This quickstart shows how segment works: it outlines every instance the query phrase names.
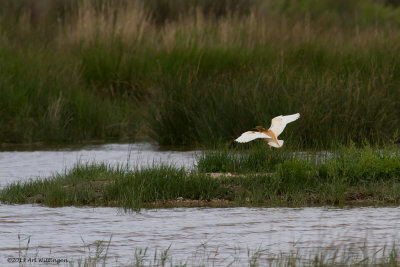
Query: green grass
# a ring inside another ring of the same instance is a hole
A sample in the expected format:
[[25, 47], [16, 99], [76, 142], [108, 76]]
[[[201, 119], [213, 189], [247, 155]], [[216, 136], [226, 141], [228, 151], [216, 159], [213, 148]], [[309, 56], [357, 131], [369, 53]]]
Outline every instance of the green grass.
[[374, 144], [383, 144], [392, 139], [400, 124], [400, 68], [400, 8], [371, 1], [322, 1], [314, 0], [292, 1], [252, 1], [246, 0], [224, 1], [131, 1], [119, 0], [111, 4], [105, 1], [61, 1], [50, 2], [45, 10], [30, 1], [0, 1], [0, 72], [0, 143], [63, 142], [87, 141], [95, 139], [132, 140], [145, 139], [155, 141], [162, 145], [191, 145], [207, 147], [228, 143], [244, 131], [258, 125], [269, 126], [270, 119], [276, 115], [301, 112], [301, 119], [288, 126], [283, 137], [296, 148], [330, 148], [353, 141], [360, 145], [365, 139]]
[[285, 161], [295, 159], [296, 154], [288, 150], [284, 147], [278, 150], [270, 151], [264, 141], [256, 141], [255, 144], [251, 144], [249, 150], [245, 151], [241, 148], [241, 144], [234, 149], [221, 148], [219, 149], [203, 152], [197, 155], [197, 164], [196, 166], [198, 171], [207, 173], [218, 172], [227, 173], [225, 172], [239, 173], [272, 172], [276, 170], [276, 165]]
[[0, 123], [1, 130], [0, 139], [2, 143], [29, 143], [41, 141], [50, 142], [66, 142], [99, 139], [122, 139], [135, 133], [138, 125], [132, 121], [137, 113], [135, 103], [117, 99], [107, 99], [87, 88], [82, 79], [76, 63], [72, 63], [67, 57], [59, 52], [54, 53], [43, 49], [28, 49], [24, 51], [0, 45], [0, 112], [1, 116]]
[[[225, 151], [208, 153], [200, 157], [197, 169], [191, 172], [167, 166], [155, 166], [151, 168], [131, 171], [120, 167], [111, 167], [104, 164], [79, 164], [64, 174], [60, 174], [41, 180], [35, 180], [10, 184], [0, 191], [0, 200], [4, 203], [38, 203], [50, 206], [81, 205], [104, 206], [116, 206], [135, 210], [145, 207], [204, 206], [274, 206], [353, 205], [398, 205], [400, 201], [400, 155], [398, 149], [387, 147], [385, 149], [377, 150], [368, 145], [358, 149], [353, 145], [333, 152], [324, 157], [319, 155], [304, 157], [306, 155], [278, 156], [273, 160], [267, 161], [268, 154], [256, 149], [251, 153], [229, 154]], [[216, 177], [208, 172], [230, 173]]]
[[113, 168], [103, 164], [85, 164], [76, 166], [65, 174], [59, 174], [48, 179], [31, 181], [24, 183], [12, 184], [2, 191], [3, 201], [9, 203], [40, 203], [51, 206], [59, 206], [72, 205], [117, 206], [136, 209], [147, 203], [163, 202], [175, 199], [179, 197], [206, 201], [212, 198], [222, 198], [226, 190], [220, 186], [218, 181], [206, 175], [198, 174], [188, 174], [184, 170], [165, 166], [137, 171], [128, 171], [122, 168]]
[[240, 144], [233, 149], [220, 149], [208, 151], [198, 154], [197, 159], [197, 169], [201, 172], [220, 172], [247, 173], [277, 171], [278, 167], [294, 162], [299, 163], [299, 165], [308, 165], [317, 171], [321, 178], [345, 177], [350, 181], [359, 182], [362, 180], [391, 179], [398, 175], [399, 167], [399, 151], [395, 144], [389, 145], [382, 148], [373, 146], [366, 142], [358, 148], [353, 142], [348, 146], [340, 146], [334, 150], [320, 152], [316, 151], [298, 152], [294, 152], [284, 147], [281, 149], [268, 149], [268, 147], [262, 140], [257, 143], [246, 147], [250, 148], [244, 151]]

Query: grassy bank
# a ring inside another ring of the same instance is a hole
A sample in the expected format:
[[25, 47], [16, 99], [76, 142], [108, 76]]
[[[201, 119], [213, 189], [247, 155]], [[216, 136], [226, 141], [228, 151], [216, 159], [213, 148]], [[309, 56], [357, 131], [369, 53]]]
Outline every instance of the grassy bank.
[[261, 124], [267, 125], [273, 116], [298, 112], [302, 113], [302, 118], [290, 127], [284, 138], [296, 148], [325, 148], [354, 141], [359, 144], [366, 139], [372, 143], [384, 143], [391, 139], [400, 126], [400, 41], [400, 8], [371, 1], [251, 1], [247, 0], [225, 1], [112, 1], [27, 1], [0, 1], [0, 114], [0, 143], [61, 142], [73, 142], [97, 139], [130, 140], [144, 139], [156, 141], [162, 145], [190, 145], [211, 146], [221, 143], [228, 143], [244, 131]]
[[162, 166], [132, 171], [125, 168], [111, 167], [104, 164], [79, 164], [67, 172], [41, 180], [34, 180], [23, 183], [10, 184], [0, 192], [0, 200], [4, 203], [38, 203], [50, 206], [80, 205], [105, 206], [115, 206], [130, 209], [139, 209], [143, 207], [210, 206], [293, 206], [332, 205], [342, 206], [347, 205], [398, 205], [400, 201], [400, 154], [396, 148], [391, 149], [375, 150], [369, 146], [359, 149], [352, 146], [324, 155], [296, 155], [285, 151], [268, 161], [268, 151], [257, 148], [246, 154], [237, 154], [225, 152], [212, 152], [200, 156], [197, 169], [190, 172], [172, 167]]

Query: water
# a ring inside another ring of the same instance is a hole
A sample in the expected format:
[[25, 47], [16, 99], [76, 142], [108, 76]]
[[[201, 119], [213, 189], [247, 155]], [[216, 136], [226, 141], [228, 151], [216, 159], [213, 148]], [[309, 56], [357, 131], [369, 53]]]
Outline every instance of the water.
[[79, 162], [83, 163], [90, 162], [106, 162], [112, 165], [125, 165], [128, 163], [131, 168], [139, 168], [163, 163], [180, 167], [192, 168], [194, 164], [196, 151], [180, 152], [182, 151], [160, 151], [157, 146], [144, 143], [130, 145], [126, 144], [113, 144], [93, 146], [89, 146], [79, 150], [65, 149], [58, 150], [24, 151], [0, 152], [0, 188], [6, 184], [11, 182], [27, 180], [29, 178], [34, 178], [45, 177], [57, 172], [62, 172]]
[[[171, 246], [170, 253], [175, 261], [194, 261], [196, 256], [200, 262], [204, 260], [204, 250], [208, 257], [214, 257], [218, 250], [216, 262], [225, 266], [237, 258], [244, 264], [247, 259], [247, 249], [254, 251], [259, 248], [265, 249], [269, 253], [277, 254], [297, 250], [314, 255], [318, 250], [328, 247], [360, 247], [366, 241], [372, 246], [372, 252], [390, 244], [394, 241], [399, 241], [400, 225], [400, 208], [358, 208], [350, 209], [316, 208], [293, 209], [287, 208], [185, 208], [150, 210], [144, 210], [139, 213], [127, 213], [115, 208], [78, 208], [72, 207], [52, 208], [28, 205], [20, 206], [1, 206], [0, 211], [1, 234], [0, 239], [0, 264], [4, 263], [7, 257], [17, 257], [19, 248], [27, 245], [26, 237], [30, 236], [30, 250], [26, 253], [26, 257], [47, 257], [75, 259], [89, 255], [87, 248], [85, 253], [84, 244], [91, 244], [98, 240], [111, 241], [108, 254], [111, 261], [118, 259], [118, 263], [125, 264], [133, 262], [136, 248], [149, 248], [148, 253], [151, 259], [156, 248], [160, 251]], [[19, 233], [21, 240], [17, 240]], [[96, 249], [92, 246], [92, 252]]]
[[[25, 260], [43, 258], [73, 261], [95, 255], [97, 241], [104, 240], [106, 245], [110, 239], [108, 253], [108, 265], [127, 265], [144, 253], [139, 250], [148, 248], [145, 259], [151, 261], [155, 252], [159, 254], [169, 247], [173, 262], [195, 264], [204, 262], [217, 266], [225, 266], [233, 262], [235, 266], [248, 265], [249, 255], [260, 249], [266, 254], [277, 255], [282, 252], [298, 251], [311, 256], [327, 248], [353, 248], [357, 253], [361, 253], [360, 247], [366, 246], [368, 250], [373, 252], [400, 240], [400, 207], [375, 208], [371, 207], [343, 209], [321, 207], [296, 209], [288, 208], [187, 208], [144, 210], [139, 213], [128, 213], [116, 208], [67, 207], [59, 208], [51, 208], [34, 205], [0, 205], [0, 266], [18, 266], [7, 262], [8, 258], [20, 257]], [[162, 163], [171, 163], [177, 166], [193, 167], [195, 152], [158, 151], [156, 147], [145, 144], [131, 145], [111, 145], [88, 147], [81, 150], [68, 150], [21, 152], [0, 152], [0, 179], [2, 187], [8, 182], [23, 180], [27, 177], [45, 176], [58, 171], [63, 171], [79, 161], [106, 161], [112, 164], [124, 164], [129, 163], [132, 168]]]

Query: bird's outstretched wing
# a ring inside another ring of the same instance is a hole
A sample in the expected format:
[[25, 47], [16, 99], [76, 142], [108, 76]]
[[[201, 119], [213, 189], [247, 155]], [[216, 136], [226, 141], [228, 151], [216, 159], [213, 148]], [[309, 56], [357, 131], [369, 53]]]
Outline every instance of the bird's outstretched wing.
[[283, 123], [287, 124], [288, 123], [292, 122], [298, 119], [299, 117], [300, 119], [300, 115], [301, 114], [297, 113], [296, 114], [284, 116], [282, 116], [283, 119]]
[[279, 136], [283, 131], [287, 124], [296, 120], [301, 116], [299, 115], [301, 114], [297, 113], [295, 114], [284, 116], [281, 115], [276, 117], [272, 119], [271, 124], [270, 130], [271, 130], [276, 134], [274, 135]]
[[241, 136], [234, 140], [237, 142], [242, 143], [249, 142], [255, 139], [260, 138], [271, 138], [270, 136], [264, 133], [260, 132], [250, 131], [246, 131], [248, 132], [244, 132]]

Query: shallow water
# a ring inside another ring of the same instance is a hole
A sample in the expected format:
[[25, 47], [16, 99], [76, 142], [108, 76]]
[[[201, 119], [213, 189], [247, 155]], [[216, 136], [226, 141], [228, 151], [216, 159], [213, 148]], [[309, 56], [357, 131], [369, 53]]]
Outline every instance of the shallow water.
[[355, 208], [351, 209], [317, 208], [294, 209], [288, 208], [183, 208], [152, 210], [144, 210], [139, 213], [127, 213], [115, 208], [78, 208], [72, 207], [52, 208], [28, 205], [15, 206], [3, 205], [0, 209], [1, 232], [0, 239], [0, 265], [9, 257], [18, 257], [18, 247], [26, 247], [28, 240], [25, 238], [30, 237], [29, 251], [25, 253], [26, 257], [44, 257], [65, 258], [72, 260], [94, 254], [95, 247], [91, 247], [92, 254], [85, 252], [84, 244], [90, 244], [98, 240], [107, 241], [111, 238], [108, 254], [110, 262], [117, 261], [121, 264], [133, 263], [136, 248], [149, 248], [148, 255], [151, 260], [157, 248], [159, 252], [171, 246], [170, 253], [174, 262], [212, 262], [216, 265], [225, 266], [237, 258], [237, 265], [246, 264], [248, 248], [253, 252], [259, 248], [266, 249], [265, 253], [279, 254], [281, 252], [298, 251], [312, 255], [325, 248], [347, 247], [358, 248], [367, 241], [373, 252], [387, 245], [391, 246], [393, 241], [399, 241], [400, 225], [400, 208]]
[[77, 150], [71, 149], [28, 151], [20, 151], [0, 152], [0, 188], [6, 184], [17, 181], [22, 181], [31, 178], [45, 177], [57, 172], [62, 172], [79, 162], [83, 163], [90, 162], [106, 162], [112, 165], [124, 165], [128, 164], [131, 168], [137, 168], [155, 165], [156, 164], [168, 164], [180, 167], [192, 168], [195, 161], [195, 155], [196, 151], [189, 151], [185, 152], [177, 151], [162, 151], [156, 146], [145, 143], [137, 144], [110, 144], [106, 145], [90, 146]]
[[[328, 208], [323, 207], [298, 209], [282, 208], [185, 208], [150, 210], [144, 210], [140, 213], [128, 212], [115, 208], [66, 207], [60, 208], [52, 208], [28, 205], [0, 205], [0, 266], [8, 265], [7, 258], [36, 259], [42, 257], [72, 261], [94, 255], [96, 250], [94, 242], [103, 240], [110, 244], [108, 252], [108, 264], [126, 265], [133, 262], [142, 249], [148, 248], [145, 259], [151, 262], [155, 252], [159, 254], [171, 245], [169, 253], [174, 263], [205, 263], [216, 266], [225, 266], [233, 262], [235, 266], [248, 265], [249, 255], [260, 249], [266, 254], [278, 254], [282, 252], [299, 251], [311, 256], [326, 248], [352, 248], [361, 253], [360, 247], [366, 246], [372, 252], [400, 241], [400, 208], [396, 207], [375, 208], [371, 207], [346, 209]], [[94, 146], [79, 150], [69, 150], [18, 152], [0, 152], [0, 182], [3, 187], [8, 182], [23, 180], [29, 177], [44, 176], [67, 169], [77, 162], [106, 161], [111, 164], [127, 164], [133, 168], [165, 163], [189, 168], [193, 166], [195, 152], [160, 151], [155, 147], [147, 144], [125, 145], [116, 145]], [[16, 262], [10, 265], [17, 266]]]

